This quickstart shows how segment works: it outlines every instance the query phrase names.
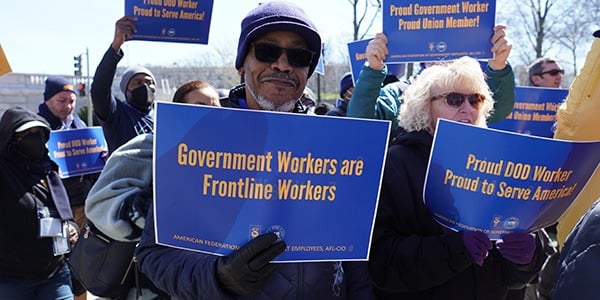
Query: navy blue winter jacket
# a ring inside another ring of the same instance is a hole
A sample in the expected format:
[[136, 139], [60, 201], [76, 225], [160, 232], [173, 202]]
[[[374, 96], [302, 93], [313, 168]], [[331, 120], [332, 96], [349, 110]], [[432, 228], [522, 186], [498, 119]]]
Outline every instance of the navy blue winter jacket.
[[110, 46], [97, 67], [91, 87], [91, 97], [94, 110], [100, 121], [108, 147], [109, 154], [132, 138], [140, 134], [153, 132], [153, 124], [152, 111], [141, 111], [127, 103], [116, 98], [112, 94], [111, 89], [118, 62], [122, 59], [123, 55], [122, 51], [117, 52]]
[[[182, 299], [239, 299], [222, 289], [216, 277], [216, 263], [218, 256], [194, 252], [157, 245], [154, 238], [154, 223], [153, 210], [150, 208], [140, 243], [136, 251], [137, 260], [140, 270], [160, 288], [175, 298]], [[319, 263], [296, 263], [282, 264], [259, 294], [251, 297], [245, 297], [240, 299], [369, 299], [373, 299], [366, 262], [323, 262]], [[244, 86], [238, 86], [232, 90], [229, 99], [228, 107], [244, 108]], [[299, 101], [293, 111], [297, 113], [304, 113], [308, 111]]]

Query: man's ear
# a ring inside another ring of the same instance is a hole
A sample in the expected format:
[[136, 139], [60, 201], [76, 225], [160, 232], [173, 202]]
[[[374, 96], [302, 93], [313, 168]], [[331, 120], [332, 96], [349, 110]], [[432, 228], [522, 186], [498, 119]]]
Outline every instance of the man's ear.
[[530, 77], [532, 83], [536, 86], [538, 86], [541, 80], [541, 77], [538, 75], [533, 75], [532, 77], [531, 75], [531, 79]]

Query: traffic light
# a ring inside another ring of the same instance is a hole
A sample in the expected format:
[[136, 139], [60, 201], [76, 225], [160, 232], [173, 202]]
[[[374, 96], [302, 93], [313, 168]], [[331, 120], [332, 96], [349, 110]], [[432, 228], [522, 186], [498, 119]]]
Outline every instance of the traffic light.
[[74, 75], [77, 76], [81, 76], [82, 72], [82, 66], [81, 61], [82, 55], [78, 55], [80, 56], [74, 56]]
[[80, 82], [77, 87], [79, 95], [79, 96], [83, 96], [82, 97], [86, 95], [85, 87], [85, 83]]

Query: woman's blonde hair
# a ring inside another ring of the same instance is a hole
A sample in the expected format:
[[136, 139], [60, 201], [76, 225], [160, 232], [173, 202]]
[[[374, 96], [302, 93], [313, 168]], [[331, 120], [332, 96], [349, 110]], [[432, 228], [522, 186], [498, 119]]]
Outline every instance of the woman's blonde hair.
[[405, 91], [402, 96], [402, 102], [398, 119], [398, 125], [408, 131], [417, 131], [426, 130], [432, 133], [434, 132], [433, 124], [431, 119], [430, 106], [431, 97], [438, 96], [431, 94], [432, 89], [451, 92], [458, 91], [460, 87], [470, 86], [476, 92], [484, 96], [485, 99], [479, 111], [479, 117], [475, 125], [487, 127], [486, 119], [489, 117], [493, 109], [493, 102], [492, 94], [485, 80], [485, 76], [478, 61], [472, 58], [466, 56], [444, 64], [439, 64], [426, 68]]

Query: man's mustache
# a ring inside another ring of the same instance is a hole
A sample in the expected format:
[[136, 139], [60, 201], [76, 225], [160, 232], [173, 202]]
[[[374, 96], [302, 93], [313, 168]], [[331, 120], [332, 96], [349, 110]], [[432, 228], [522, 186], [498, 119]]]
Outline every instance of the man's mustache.
[[281, 79], [293, 82], [295, 86], [298, 86], [299, 85], [299, 81], [288, 73], [278, 72], [274, 72], [274, 73], [263, 75], [258, 78], [262, 81], [268, 79]]

